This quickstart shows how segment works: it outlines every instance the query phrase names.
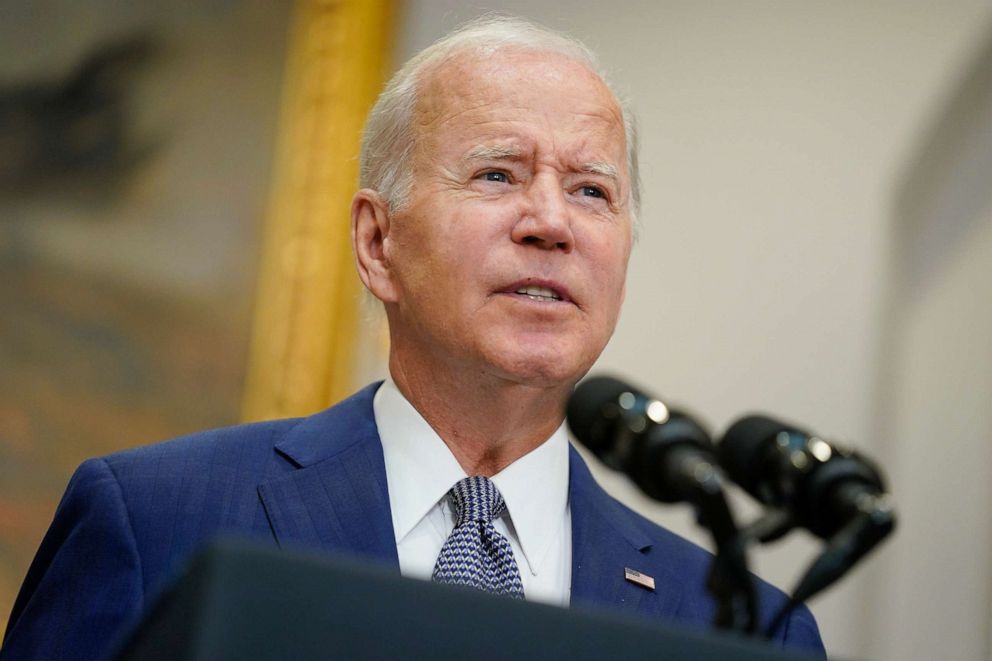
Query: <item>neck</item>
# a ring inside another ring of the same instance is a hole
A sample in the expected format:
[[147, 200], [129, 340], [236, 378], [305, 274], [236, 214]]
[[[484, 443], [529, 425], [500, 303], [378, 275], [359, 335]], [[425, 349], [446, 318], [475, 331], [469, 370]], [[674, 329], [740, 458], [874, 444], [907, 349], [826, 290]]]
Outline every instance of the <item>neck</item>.
[[445, 370], [435, 364], [430, 371], [412, 368], [391, 353], [390, 360], [390, 373], [398, 388], [438, 434], [467, 474], [491, 477], [547, 440], [560, 425], [564, 417], [565, 404], [571, 389], [570, 385], [540, 386], [524, 385], [494, 376], [481, 376], [468, 370]]

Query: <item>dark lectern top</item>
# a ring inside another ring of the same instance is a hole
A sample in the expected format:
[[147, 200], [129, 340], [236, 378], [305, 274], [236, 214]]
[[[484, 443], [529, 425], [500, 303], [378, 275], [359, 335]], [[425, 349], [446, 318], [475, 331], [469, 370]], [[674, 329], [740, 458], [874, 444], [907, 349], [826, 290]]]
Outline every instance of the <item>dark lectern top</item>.
[[460, 588], [404, 578], [394, 573], [350, 562], [278, 551], [241, 542], [226, 541], [214, 544], [192, 563], [175, 587], [164, 593], [120, 651], [118, 661], [213, 661], [349, 659], [640, 659], [644, 658], [681, 660], [738, 659], [747, 661], [801, 659], [806, 657], [729, 635], [682, 629], [595, 612], [516, 601]]

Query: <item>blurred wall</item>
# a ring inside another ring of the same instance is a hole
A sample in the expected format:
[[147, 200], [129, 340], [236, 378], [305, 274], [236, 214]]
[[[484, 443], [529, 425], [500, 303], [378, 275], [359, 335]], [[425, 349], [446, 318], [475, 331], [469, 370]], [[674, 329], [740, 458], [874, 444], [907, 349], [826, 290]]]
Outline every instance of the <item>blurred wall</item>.
[[[267, 199], [290, 1], [215, 0], [193, 3], [123, 3], [110, 0], [0, 2], [0, 629], [4, 628], [17, 590], [74, 468], [85, 458], [237, 421], [245, 370], [261, 216]], [[84, 63], [116, 51], [88, 74]]]
[[[992, 205], [987, 204], [992, 172], [981, 156], [990, 127], [986, 98], [970, 90], [983, 82], [972, 70], [992, 67], [981, 55], [992, 36], [992, 8], [986, 0], [945, 2], [572, 2], [419, 0], [406, 2], [400, 60], [484, 9], [508, 11], [569, 31], [597, 50], [639, 117], [644, 188], [643, 230], [631, 264], [627, 302], [616, 336], [595, 369], [616, 372], [696, 411], [719, 433], [737, 415], [759, 408], [851, 442], [878, 459], [888, 473], [902, 523], [896, 536], [838, 586], [811, 604], [831, 654], [888, 659], [989, 658], [992, 587], [989, 522], [992, 416]], [[758, 572], [783, 587], [790, 587], [818, 545], [798, 533], [791, 540], [756, 554]], [[625, 480], [599, 472], [611, 489], [654, 518], [705, 544], [684, 508], [656, 506], [641, 499]], [[934, 178], [925, 172], [946, 178], [913, 200], [907, 190]], [[935, 154], [943, 165], [968, 164], [963, 168], [920, 166]], [[912, 210], [930, 204], [922, 217], [906, 218]], [[949, 112], [957, 131], [941, 128]]]

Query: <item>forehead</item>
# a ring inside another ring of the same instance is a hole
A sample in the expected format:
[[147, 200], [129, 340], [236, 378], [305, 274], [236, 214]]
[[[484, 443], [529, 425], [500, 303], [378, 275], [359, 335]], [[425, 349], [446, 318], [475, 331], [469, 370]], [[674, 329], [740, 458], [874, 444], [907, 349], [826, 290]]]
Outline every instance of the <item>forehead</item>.
[[[619, 105], [606, 84], [586, 65], [561, 54], [509, 48], [482, 53], [468, 52], [459, 53], [425, 72], [414, 115], [418, 141], [417, 151], [427, 148], [434, 152], [468, 143], [550, 141], [557, 150], [591, 152], [583, 155], [604, 157], [621, 167], [626, 148], [622, 114]], [[519, 145], [526, 151], [529, 145]]]

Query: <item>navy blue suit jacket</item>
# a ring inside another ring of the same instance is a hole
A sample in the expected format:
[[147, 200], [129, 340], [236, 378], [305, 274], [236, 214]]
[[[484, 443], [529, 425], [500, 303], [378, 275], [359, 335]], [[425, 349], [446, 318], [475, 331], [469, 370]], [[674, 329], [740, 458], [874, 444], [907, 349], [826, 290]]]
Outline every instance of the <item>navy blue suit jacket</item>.
[[[305, 548], [361, 558], [399, 571], [382, 452], [371, 403], [377, 385], [372, 385], [336, 406], [307, 418], [259, 423], [209, 431], [84, 462], [74, 474], [16, 600], [0, 655], [4, 659], [101, 659], [120, 632], [135, 622], [154, 595], [205, 540], [222, 533], [250, 536], [283, 547]], [[657, 619], [678, 620], [695, 627], [709, 627], [714, 606], [704, 587], [710, 560], [708, 553], [624, 507], [597, 486], [580, 456], [571, 448], [569, 491], [573, 536], [571, 602]], [[822, 651], [817, 626], [806, 608], [796, 611], [779, 633], [780, 643]], [[784, 596], [763, 582], [758, 591], [766, 620]], [[624, 580], [625, 566], [655, 577], [656, 589], [652, 592]]]

